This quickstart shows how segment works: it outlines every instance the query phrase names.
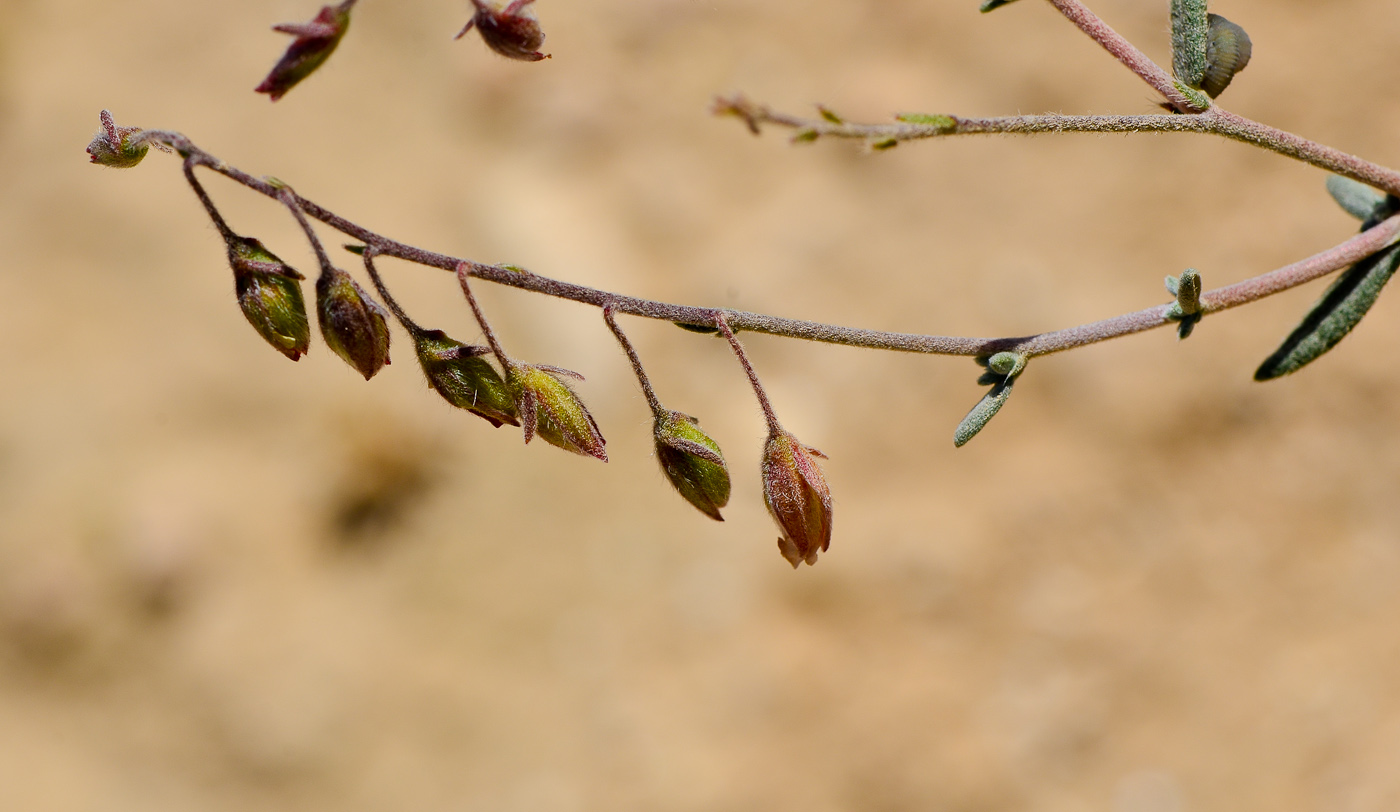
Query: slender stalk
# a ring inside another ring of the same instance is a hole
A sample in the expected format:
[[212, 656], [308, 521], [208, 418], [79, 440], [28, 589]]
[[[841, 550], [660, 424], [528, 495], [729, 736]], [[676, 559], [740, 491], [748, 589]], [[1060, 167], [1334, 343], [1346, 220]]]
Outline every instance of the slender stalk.
[[382, 280], [373, 261], [377, 251], [373, 246], [366, 246], [363, 252], [363, 258], [367, 274], [387, 307], [407, 332], [416, 337], [421, 336], [426, 331], [409, 317], [396, 301]]
[[781, 432], [781, 425], [760, 381], [740, 342], [728, 323], [728, 314], [724, 311], [715, 311], [713, 322], [729, 342], [733, 351], [748, 377], [765, 417], [770, 433]]
[[471, 264], [463, 261], [457, 263], [455, 270], [459, 283], [479, 325], [482, 330], [493, 353], [502, 367], [503, 372], [509, 375], [513, 367], [511, 359], [506, 355], [482, 309], [474, 296], [469, 283]]
[[635, 348], [617, 323], [614, 314], [616, 309], [613, 303], [609, 303], [603, 307], [603, 316], [606, 323], [617, 339], [627, 356], [637, 377], [641, 388], [651, 410], [658, 421], [664, 420], [667, 416], [667, 410], [663, 407], [655, 393]]
[[1164, 114], [1142, 115], [1066, 115], [1052, 114], [975, 118], [939, 116], [936, 123], [901, 122], [885, 124], [835, 123], [822, 117], [810, 118], [777, 112], [739, 96], [716, 100], [715, 112], [742, 117], [753, 130], [765, 123], [795, 129], [805, 140], [815, 136], [862, 139], [876, 143], [968, 135], [1005, 134], [1166, 132], [1212, 134], [1257, 146], [1400, 196], [1400, 172], [1216, 107], [1196, 115]]
[[332, 272], [333, 266], [322, 244], [302, 210], [299, 204], [300, 198], [289, 188], [281, 185], [275, 197], [287, 207], [303, 230], [316, 255], [322, 274], [328, 274]]
[[226, 243], [234, 240], [237, 236], [228, 225], [204, 188], [198, 181], [193, 171], [196, 162], [186, 159], [183, 163], [183, 172], [188, 182]]

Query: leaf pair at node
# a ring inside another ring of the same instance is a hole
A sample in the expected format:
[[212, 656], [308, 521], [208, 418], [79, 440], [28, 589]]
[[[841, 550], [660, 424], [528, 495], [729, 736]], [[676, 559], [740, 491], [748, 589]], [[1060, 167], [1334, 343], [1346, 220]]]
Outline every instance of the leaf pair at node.
[[1028, 360], [1026, 355], [1014, 352], [1000, 352], [989, 356], [982, 356], [975, 359], [986, 370], [978, 379], [979, 385], [991, 385], [992, 387], [964, 418], [955, 430], [954, 439], [955, 448], [963, 446], [979, 433], [1001, 409], [1009, 398], [1015, 381], [1024, 370]]

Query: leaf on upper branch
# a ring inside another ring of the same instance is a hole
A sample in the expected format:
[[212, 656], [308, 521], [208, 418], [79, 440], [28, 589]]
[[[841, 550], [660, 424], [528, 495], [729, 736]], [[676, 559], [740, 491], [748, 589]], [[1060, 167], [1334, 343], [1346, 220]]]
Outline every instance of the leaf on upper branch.
[[1015, 380], [1026, 366], [1027, 358], [1023, 354], [1011, 352], [1001, 352], [989, 357], [977, 358], [978, 363], [987, 368], [978, 381], [980, 385], [994, 385], [965, 417], [955, 430], [954, 439], [955, 448], [963, 446], [981, 431], [999, 411], [1009, 398]]
[[1346, 269], [1332, 284], [1300, 324], [1256, 371], [1255, 380], [1266, 381], [1292, 373], [1318, 358], [1337, 344], [1355, 327], [1371, 308], [1382, 289], [1400, 265], [1400, 245], [1392, 245]]
[[1177, 79], [1191, 88], [1199, 89], [1207, 69], [1207, 50], [1209, 27], [1206, 0], [1172, 0], [1171, 9], [1173, 72]]
[[1400, 210], [1400, 198], [1380, 192], [1358, 181], [1338, 175], [1330, 175], [1326, 183], [1327, 191], [1343, 210], [1354, 217], [1370, 225], [1385, 219]]
[[983, 0], [980, 10], [983, 13], [989, 12], [1016, 1], [1014, 0]]

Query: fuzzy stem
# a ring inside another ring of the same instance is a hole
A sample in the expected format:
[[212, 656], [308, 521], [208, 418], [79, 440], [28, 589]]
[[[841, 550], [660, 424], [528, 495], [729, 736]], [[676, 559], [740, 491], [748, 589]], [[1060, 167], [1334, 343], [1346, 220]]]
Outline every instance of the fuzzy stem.
[[333, 266], [322, 244], [300, 206], [300, 197], [288, 187], [279, 185], [275, 197], [286, 206], [302, 228], [316, 255], [322, 274], [332, 274]]
[[937, 124], [905, 123], [882, 124], [836, 123], [821, 117], [809, 118], [776, 112], [738, 96], [716, 100], [715, 109], [717, 113], [737, 115], [752, 128], [767, 123], [821, 136], [879, 141], [902, 141], [964, 135], [1003, 134], [1169, 132], [1211, 134], [1257, 146], [1361, 182], [1400, 197], [1400, 172], [1216, 107], [1196, 115], [1164, 114], [1142, 115], [1065, 115], [1053, 114], [974, 118], [947, 116]]
[[728, 322], [729, 314], [725, 311], [714, 311], [713, 323], [728, 340], [735, 354], [748, 377], [765, 417], [770, 433], [777, 433], [782, 431], [781, 425], [761, 383], [741, 344]]
[[[197, 162], [187, 158], [183, 163], [183, 172], [189, 184], [210, 217], [214, 225], [226, 242], [231, 242], [238, 237], [228, 225], [204, 188], [194, 175], [193, 169]], [[110, 122], [110, 118], [106, 120]]]
[[603, 316], [608, 326], [615, 336], [628, 357], [643, 393], [654, 416], [659, 421], [666, 419], [668, 412], [663, 407], [655, 393], [635, 348], [617, 323], [614, 315], [616, 308], [613, 303], [609, 303], [603, 307]]
[[[985, 338], [908, 334], [852, 328], [740, 311], [725, 310], [725, 319], [730, 328], [806, 340], [876, 349], [946, 355], [979, 356], [1010, 349], [1033, 356], [1059, 352], [1173, 323], [1164, 316], [1169, 305], [1159, 306], [1055, 332], [1019, 337]], [[602, 308], [611, 303], [616, 312], [696, 326], [714, 327], [716, 310], [622, 295], [516, 270], [469, 261], [401, 243], [371, 231], [298, 196], [296, 204], [308, 216], [376, 249], [377, 253], [452, 272], [532, 292]], [[1236, 284], [1204, 293], [1201, 298], [1208, 312], [1246, 304], [1341, 269], [1385, 247], [1400, 234], [1399, 215], [1312, 257]], [[195, 162], [269, 197], [277, 199], [279, 188], [230, 166], [196, 147], [183, 135], [149, 130]]]
[[512, 361], [505, 353], [470, 287], [469, 280], [471, 264], [462, 260], [456, 264], [455, 270], [458, 281], [480, 327], [484, 334], [491, 349], [505, 373], [509, 375], [514, 367]]
[[374, 256], [378, 253], [373, 246], [366, 246], [363, 252], [363, 258], [367, 274], [387, 307], [407, 332], [416, 338], [427, 332], [409, 317], [393, 297], [382, 280], [373, 261]]
[[1202, 112], [1179, 88], [1171, 75], [1113, 29], [1079, 0], [1048, 0], [1056, 9], [1135, 74], [1156, 90], [1177, 110], [1184, 113]]

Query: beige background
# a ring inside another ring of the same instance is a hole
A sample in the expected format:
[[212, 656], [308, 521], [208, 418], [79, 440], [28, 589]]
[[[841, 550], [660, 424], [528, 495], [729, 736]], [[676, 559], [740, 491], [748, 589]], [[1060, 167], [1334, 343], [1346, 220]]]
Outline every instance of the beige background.
[[[952, 428], [979, 396], [971, 361], [871, 353], [753, 336], [748, 346], [789, 429], [829, 454], [837, 535], [818, 567], [793, 572], [778, 555], [756, 475], [763, 428], [741, 375], [721, 344], [662, 325], [626, 320], [666, 404], [700, 416], [731, 459], [736, 493], [723, 525], [709, 522], [668, 491], [651, 458], [649, 415], [596, 311], [497, 288], [482, 291], [502, 337], [519, 357], [578, 369], [614, 461], [606, 466], [493, 430], [429, 393], [399, 333], [392, 366], [367, 385], [319, 344], [293, 365], [262, 343], [239, 315], [221, 245], [167, 155], [125, 172], [88, 166], [82, 151], [104, 106], [124, 124], [177, 129], [248, 172], [277, 175], [345, 216], [426, 247], [664, 300], [731, 306], [887, 329], [981, 335], [1029, 334], [1163, 302], [1162, 276], [1194, 265], [1212, 287], [1265, 271], [1343, 240], [1357, 227], [1325, 197], [1321, 171], [1199, 136], [987, 138], [910, 145], [873, 157], [849, 142], [800, 147], [706, 115], [712, 94], [737, 90], [792, 111], [820, 101], [857, 120], [897, 113], [1151, 112], [1152, 93], [1041, 2], [978, 16], [975, 0], [539, 0], [550, 62], [507, 63], [474, 38], [451, 42], [467, 13], [460, 0], [366, 0], [330, 65], [276, 105], [251, 92], [287, 43], [267, 27], [315, 13], [308, 0], [0, 0], [0, 808], [19, 810], [1115, 810], [1387, 810], [1400, 805], [1400, 369], [1400, 299], [1385, 297], [1357, 334], [1302, 376], [1261, 386], [1249, 376], [1317, 295], [1320, 284], [1205, 322], [1185, 344], [1165, 330], [1035, 362], [988, 433], [955, 452]], [[1221, 100], [1232, 109], [1391, 165], [1400, 164], [1400, 6], [1389, 0], [1223, 0], [1214, 5], [1254, 35], [1255, 61]], [[230, 183], [208, 182], [232, 223], [306, 269], [310, 254], [277, 206]], [[392, 264], [385, 269], [417, 319], [470, 338], [470, 317], [446, 274]], [[1167, 59], [1166, 0], [1095, 0], [1094, 8], [1157, 59]]]

